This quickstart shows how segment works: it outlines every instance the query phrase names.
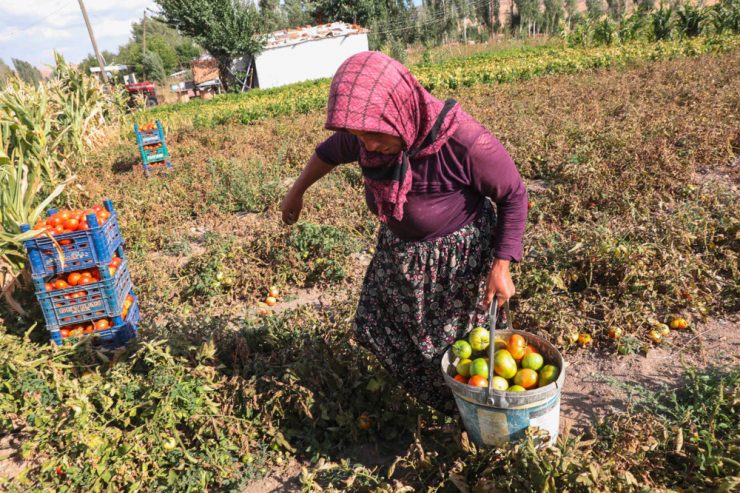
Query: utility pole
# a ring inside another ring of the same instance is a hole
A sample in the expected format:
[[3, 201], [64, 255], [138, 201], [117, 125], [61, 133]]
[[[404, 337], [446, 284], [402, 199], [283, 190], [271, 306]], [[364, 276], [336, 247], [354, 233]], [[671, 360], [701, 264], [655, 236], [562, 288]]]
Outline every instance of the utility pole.
[[83, 0], [78, 0], [86, 25], [97, 60], [101, 70], [100, 74], [101, 82], [107, 83], [107, 75], [105, 71], [105, 64], [101, 55], [98, 49], [97, 45], [93, 31]]
[[146, 15], [146, 10], [144, 13], [142, 25], [143, 29], [143, 42], [142, 53], [146, 53], [146, 20], [147, 16]]
[[[145, 10], [142, 24], [143, 32], [143, 40], [142, 55], [142, 59], [146, 54], [146, 18], [147, 18], [146, 14], [146, 10]], [[143, 73], [143, 77], [145, 81], [146, 79], [146, 69], [145, 65], [142, 65]]]

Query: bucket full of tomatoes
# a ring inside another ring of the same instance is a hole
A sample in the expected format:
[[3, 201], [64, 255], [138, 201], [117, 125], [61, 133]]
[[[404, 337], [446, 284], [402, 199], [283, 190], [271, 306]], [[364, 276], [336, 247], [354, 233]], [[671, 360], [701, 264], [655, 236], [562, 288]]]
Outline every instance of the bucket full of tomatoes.
[[467, 334], [465, 339], [457, 340], [444, 354], [441, 364], [445, 381], [452, 391], [465, 428], [472, 441], [479, 446], [498, 446], [523, 438], [530, 426], [543, 429], [549, 433], [549, 443], [553, 443], [559, 434], [560, 396], [565, 377], [563, 357], [555, 346], [539, 336], [512, 328], [508, 302], [504, 304], [502, 312], [506, 330], [495, 330], [498, 319], [498, 309], [495, 298], [489, 312], [489, 328], [476, 327]]

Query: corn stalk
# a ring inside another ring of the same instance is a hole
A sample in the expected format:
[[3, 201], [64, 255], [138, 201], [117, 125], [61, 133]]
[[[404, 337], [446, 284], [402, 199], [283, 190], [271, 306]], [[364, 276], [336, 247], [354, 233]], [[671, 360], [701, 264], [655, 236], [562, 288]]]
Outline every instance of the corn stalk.
[[33, 224], [42, 216], [43, 212], [62, 192], [67, 184], [74, 179], [69, 166], [83, 162], [85, 151], [104, 136], [106, 125], [119, 120], [124, 102], [115, 91], [108, 91], [96, 80], [86, 76], [69, 67], [60, 55], [54, 54], [57, 64], [54, 78], [45, 84], [29, 85], [17, 79], [10, 82], [0, 94], [0, 285], [2, 295], [13, 309], [22, 313], [22, 309], [12, 297], [12, 293], [26, 267], [26, 256], [22, 241], [32, 238], [38, 231], [22, 233], [19, 226], [24, 223]]
[[45, 186], [42, 168], [39, 164], [28, 166], [21, 155], [15, 154], [10, 158], [4, 150], [0, 150], [0, 226], [0, 288], [5, 299], [15, 310], [23, 313], [22, 309], [12, 297], [12, 292], [25, 265], [26, 256], [22, 242], [32, 238], [40, 232], [34, 230], [23, 233], [20, 228], [21, 224], [35, 224], [41, 217], [44, 210], [64, 189], [66, 182], [58, 185], [40, 202], [37, 201]]
[[9, 83], [5, 90], [0, 93], [0, 141], [7, 156], [13, 155], [22, 156], [25, 161], [37, 163], [43, 171], [45, 180], [50, 183], [55, 183], [68, 172], [64, 158], [60, 159], [59, 150], [70, 129], [57, 123], [57, 114], [50, 99], [48, 88], [43, 85], [33, 86], [16, 79]]
[[57, 122], [66, 132], [66, 138], [62, 141], [63, 147], [61, 151], [67, 154], [82, 155], [86, 149], [98, 142], [105, 134], [106, 125], [118, 121], [125, 103], [114, 89], [102, 85], [97, 79], [86, 76], [68, 65], [60, 54], [55, 53], [55, 78], [48, 84], [51, 90], [53, 103], [58, 110]]

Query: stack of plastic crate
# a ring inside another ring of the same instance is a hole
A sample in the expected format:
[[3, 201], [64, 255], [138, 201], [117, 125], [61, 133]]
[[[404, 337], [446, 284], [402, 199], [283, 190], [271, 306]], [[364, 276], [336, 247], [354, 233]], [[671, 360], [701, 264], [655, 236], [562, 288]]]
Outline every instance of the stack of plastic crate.
[[155, 124], [147, 124], [140, 128], [137, 123], [134, 126], [137, 142], [141, 155], [145, 174], [149, 174], [153, 166], [158, 165], [164, 165], [168, 169], [172, 169], [168, 148], [165, 142], [164, 133], [160, 121], [156, 119]]
[[[87, 229], [49, 235], [44, 233], [24, 242], [30, 264], [37, 297], [45, 318], [52, 342], [61, 345], [66, 339], [89, 335], [106, 346], [120, 346], [136, 336], [140, 315], [137, 300], [132, 289], [132, 283], [116, 213], [110, 201], [106, 200], [103, 204], [109, 215], [101, 225], [95, 213], [86, 215]], [[50, 209], [47, 217], [54, 217], [57, 209]], [[20, 228], [27, 232], [32, 228], [26, 224]]]

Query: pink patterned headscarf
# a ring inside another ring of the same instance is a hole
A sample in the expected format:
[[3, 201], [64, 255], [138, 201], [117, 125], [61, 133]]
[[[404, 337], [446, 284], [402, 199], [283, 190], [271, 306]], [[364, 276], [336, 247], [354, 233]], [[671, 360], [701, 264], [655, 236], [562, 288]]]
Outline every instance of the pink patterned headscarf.
[[[325, 127], [332, 130], [351, 130], [365, 132], [378, 132], [399, 137], [403, 140], [403, 151], [396, 156], [367, 151], [362, 145], [359, 163], [362, 168], [366, 187], [374, 196], [380, 220], [386, 223], [389, 216], [401, 221], [406, 197], [412, 186], [412, 173], [409, 167], [409, 158], [429, 156], [436, 153], [457, 129], [460, 107], [450, 100], [447, 105], [430, 94], [401, 63], [379, 52], [361, 52], [347, 59], [338, 69], [332, 81], [328, 103], [328, 109]], [[434, 140], [429, 135], [441, 115]]]

